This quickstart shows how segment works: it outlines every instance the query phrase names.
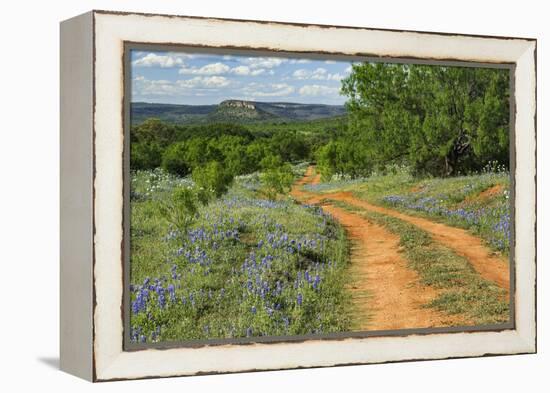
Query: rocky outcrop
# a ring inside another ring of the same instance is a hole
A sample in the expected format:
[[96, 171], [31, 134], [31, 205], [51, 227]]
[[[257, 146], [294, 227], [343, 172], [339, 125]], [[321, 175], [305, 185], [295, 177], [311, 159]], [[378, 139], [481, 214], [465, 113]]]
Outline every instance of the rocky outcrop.
[[232, 108], [241, 108], [246, 109], [253, 110], [257, 109], [253, 102], [240, 100], [225, 100], [220, 103], [220, 106]]

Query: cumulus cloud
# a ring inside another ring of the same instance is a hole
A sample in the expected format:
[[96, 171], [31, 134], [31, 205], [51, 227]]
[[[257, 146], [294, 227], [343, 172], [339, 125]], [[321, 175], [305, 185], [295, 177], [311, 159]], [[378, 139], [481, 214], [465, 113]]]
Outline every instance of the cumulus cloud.
[[326, 80], [329, 75], [330, 75], [326, 69], [324, 68], [318, 68], [314, 70], [311, 75], [311, 79], [322, 80]]
[[191, 95], [197, 94], [197, 90], [209, 91], [214, 91], [220, 88], [227, 87], [231, 84], [230, 80], [222, 76], [199, 76], [189, 79], [185, 79], [173, 81], [165, 80], [154, 80], [148, 79], [142, 76], [136, 76], [132, 82], [132, 94], [135, 96], [168, 96]]
[[295, 79], [307, 79], [310, 77], [311, 73], [311, 71], [304, 69], [297, 69], [299, 70], [295, 70], [292, 75]]
[[250, 57], [243, 60], [249, 67], [254, 69], [257, 68], [267, 68], [269, 69], [277, 67], [288, 61], [289, 60], [284, 58], [270, 57]]
[[248, 66], [244, 66], [243, 65], [235, 67], [232, 70], [233, 73], [237, 75], [245, 76], [250, 74], [250, 69]]
[[283, 83], [264, 84], [258, 83], [250, 83], [240, 90], [245, 95], [252, 97], [268, 97], [287, 96], [291, 94], [295, 91], [295, 88], [289, 84]]
[[313, 79], [313, 80], [340, 81], [344, 77], [342, 74], [336, 73], [330, 73], [324, 68], [320, 67], [314, 70], [303, 69], [299, 69], [293, 72], [292, 76], [296, 79], [300, 80]]
[[329, 87], [329, 86], [313, 84], [314, 85], [307, 85], [303, 86], [299, 89], [298, 93], [303, 96], [315, 96], [330, 95], [334, 95], [339, 93], [339, 87]]
[[169, 54], [171, 53], [161, 55], [154, 53], [149, 53], [144, 56], [133, 61], [132, 65], [136, 67], [154, 67], [169, 68], [183, 65], [184, 63], [183, 59], [188, 56], [181, 54]]
[[215, 75], [234, 74], [240, 76], [257, 76], [266, 73], [266, 69], [262, 68], [255, 68], [251, 66], [244, 65], [240, 65], [232, 68], [226, 64], [219, 62], [207, 64], [201, 67], [189, 67], [183, 66], [178, 70], [179, 74], [186, 75]]
[[176, 83], [178, 86], [186, 88], [215, 88], [226, 87], [232, 84], [230, 80], [222, 76], [208, 76], [202, 77], [198, 76], [190, 79], [184, 80], [178, 80]]
[[[251, 71], [250, 75], [255, 76], [256, 76], [263, 74], [267, 70], [260, 68]], [[268, 70], [270, 71], [267, 71], [270, 75], [274, 75], [274, 71], [272, 70]]]
[[224, 63], [219, 62], [215, 63], [207, 64], [201, 67], [186, 67], [184, 66], [178, 70], [179, 74], [188, 75], [217, 75], [224, 74], [230, 71], [230, 67]]
[[252, 69], [248, 66], [241, 65], [233, 68], [231, 70], [232, 73], [241, 76], [257, 76], [262, 74], [266, 72], [266, 70], [262, 68]]
[[132, 94], [136, 96], [146, 96], [169, 95], [174, 95], [178, 93], [176, 88], [173, 82], [166, 80], [151, 80], [147, 79], [142, 76], [138, 76], [133, 79], [132, 84]]
[[327, 80], [339, 81], [343, 79], [344, 77], [344, 75], [337, 73], [327, 74]]

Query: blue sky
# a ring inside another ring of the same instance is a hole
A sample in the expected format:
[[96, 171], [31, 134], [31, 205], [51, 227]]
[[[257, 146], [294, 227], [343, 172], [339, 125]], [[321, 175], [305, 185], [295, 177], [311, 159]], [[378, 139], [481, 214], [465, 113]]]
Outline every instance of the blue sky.
[[351, 69], [351, 61], [314, 60], [302, 58], [224, 55], [184, 52], [138, 51], [131, 51], [132, 75], [132, 101], [184, 104], [216, 104], [227, 99], [237, 99], [270, 102], [282, 101], [302, 103], [343, 104], [346, 99], [339, 94], [342, 78], [348, 75]]

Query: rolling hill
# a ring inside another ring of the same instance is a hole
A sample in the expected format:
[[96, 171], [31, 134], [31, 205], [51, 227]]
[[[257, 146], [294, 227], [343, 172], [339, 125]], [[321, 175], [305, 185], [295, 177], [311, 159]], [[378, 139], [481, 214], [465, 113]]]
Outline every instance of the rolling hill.
[[238, 100], [226, 100], [217, 105], [194, 105], [160, 104], [137, 102], [131, 104], [131, 124], [139, 124], [148, 118], [155, 117], [167, 122], [178, 124], [197, 124], [213, 122], [253, 123], [262, 122], [306, 121], [345, 115], [345, 107], [341, 105], [305, 104], [282, 102], [262, 102]]

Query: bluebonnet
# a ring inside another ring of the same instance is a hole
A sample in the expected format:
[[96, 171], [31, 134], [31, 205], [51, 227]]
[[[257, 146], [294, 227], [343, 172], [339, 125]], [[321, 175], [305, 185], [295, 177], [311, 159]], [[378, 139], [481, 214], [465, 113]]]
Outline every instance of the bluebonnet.
[[170, 296], [170, 300], [171, 302], [175, 302], [176, 300], [175, 292], [175, 288], [173, 284], [170, 284], [168, 287], [169, 294]]

